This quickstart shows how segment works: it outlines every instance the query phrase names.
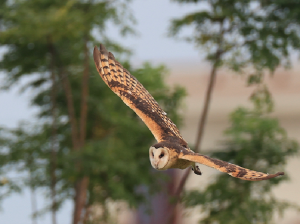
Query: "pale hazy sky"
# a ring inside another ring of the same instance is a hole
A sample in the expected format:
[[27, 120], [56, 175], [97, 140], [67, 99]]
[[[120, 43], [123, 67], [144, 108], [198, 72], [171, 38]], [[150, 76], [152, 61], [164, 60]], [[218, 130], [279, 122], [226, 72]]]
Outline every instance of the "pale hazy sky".
[[[157, 63], [171, 64], [169, 62], [190, 59], [195, 60], [199, 60], [200, 56], [191, 44], [181, 41], [177, 41], [171, 38], [167, 37], [167, 30], [170, 24], [170, 19], [183, 16], [188, 12], [194, 11], [200, 7], [194, 4], [186, 5], [182, 5], [166, 0], [136, 0], [131, 3], [131, 8], [138, 24], [135, 27], [139, 34], [137, 37], [132, 37], [122, 38], [115, 33], [113, 28], [110, 30], [111, 36], [122, 44], [132, 49], [134, 53], [132, 59], [139, 63], [146, 60]], [[29, 121], [33, 118], [35, 110], [29, 107], [30, 92], [26, 92], [21, 94], [18, 93], [18, 88], [15, 88], [8, 92], [0, 92], [1, 111], [0, 112], [0, 126], [15, 127], [20, 121], [25, 120]], [[11, 196], [2, 203], [2, 211], [0, 211], [0, 224], [31, 224], [30, 214], [31, 208], [30, 193], [27, 189], [23, 194]], [[72, 209], [71, 204], [69, 201], [58, 214], [58, 224], [67, 224], [71, 222], [71, 215]], [[46, 214], [36, 223], [51, 224], [51, 219], [50, 214]], [[43, 197], [44, 192], [38, 192], [37, 199], [38, 208], [42, 208], [44, 204]]]

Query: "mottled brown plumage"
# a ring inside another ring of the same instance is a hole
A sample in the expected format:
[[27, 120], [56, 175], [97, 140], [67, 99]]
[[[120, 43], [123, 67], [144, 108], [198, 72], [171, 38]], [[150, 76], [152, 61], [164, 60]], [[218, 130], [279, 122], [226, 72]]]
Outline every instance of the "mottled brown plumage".
[[199, 163], [216, 169], [237, 178], [253, 181], [264, 180], [285, 174], [281, 172], [271, 175], [251, 170], [223, 161], [195, 153], [189, 148], [186, 141], [184, 140], [175, 124], [167, 117], [165, 112], [161, 108], [151, 95], [136, 78], [129, 73], [118, 61], [116, 61], [112, 53], [108, 52], [103, 45], [100, 45], [100, 52], [96, 46], [94, 49], [94, 61], [97, 69], [101, 77], [111, 90], [119, 96], [124, 102], [128, 106], [139, 116], [151, 131], [158, 143], [157, 143], [150, 147], [149, 154], [151, 164], [155, 169], [164, 170], [171, 168], [175, 168], [184, 169], [192, 165], [195, 174], [201, 174], [201, 170], [194, 163]]

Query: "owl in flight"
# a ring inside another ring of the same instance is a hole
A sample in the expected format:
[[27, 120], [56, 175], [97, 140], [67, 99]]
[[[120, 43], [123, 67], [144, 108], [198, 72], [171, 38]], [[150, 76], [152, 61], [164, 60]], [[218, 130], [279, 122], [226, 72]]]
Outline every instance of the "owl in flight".
[[193, 152], [188, 146], [187, 142], [184, 140], [176, 126], [166, 115], [166, 114], [151, 95], [138, 80], [127, 71], [119, 62], [115, 60], [114, 55], [106, 50], [104, 46], [100, 44], [100, 51], [95, 46], [93, 54], [96, 67], [101, 77], [111, 90], [121, 98], [125, 104], [131, 108], [143, 121], [151, 131], [158, 143], [151, 146], [149, 150], [149, 156], [152, 167], [158, 170], [166, 170], [172, 168], [184, 169], [191, 166], [195, 174], [201, 175], [201, 172], [196, 163], [203, 164], [240, 179], [252, 181], [266, 180], [284, 174], [282, 171], [275, 174], [267, 174], [247, 169], [230, 163]]

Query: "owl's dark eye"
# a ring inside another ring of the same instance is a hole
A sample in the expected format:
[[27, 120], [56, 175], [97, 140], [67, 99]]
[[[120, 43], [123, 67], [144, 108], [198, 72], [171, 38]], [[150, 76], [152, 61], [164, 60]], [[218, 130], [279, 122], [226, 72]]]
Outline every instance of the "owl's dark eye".
[[165, 153], [160, 154], [159, 158], [161, 158], [165, 155], [164, 154]]
[[154, 153], [152, 151], [152, 155], [154, 158]]

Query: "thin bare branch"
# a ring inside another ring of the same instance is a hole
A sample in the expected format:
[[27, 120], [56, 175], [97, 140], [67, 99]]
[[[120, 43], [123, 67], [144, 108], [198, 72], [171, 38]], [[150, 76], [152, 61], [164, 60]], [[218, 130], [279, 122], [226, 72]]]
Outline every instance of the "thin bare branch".
[[52, 126], [52, 131], [51, 136], [52, 134], [51, 143], [51, 154], [50, 165], [51, 187], [50, 185], [51, 190], [51, 194], [52, 204], [51, 208], [52, 218], [52, 224], [56, 224], [56, 173], [55, 175], [57, 161], [57, 157], [56, 153], [57, 149], [56, 141], [57, 131], [57, 126], [56, 105], [56, 97], [57, 87], [54, 67], [55, 63], [54, 52], [52, 46], [51, 39], [49, 39], [49, 43], [48, 46], [50, 54], [50, 61], [51, 79], [52, 83], [51, 92], [51, 101], [52, 107], [51, 105]]
[[81, 146], [84, 145], [86, 134], [86, 126], [88, 107], [87, 101], [89, 94], [89, 87], [88, 83], [89, 77], [89, 58], [88, 45], [87, 47], [88, 41], [88, 37], [86, 37], [84, 50], [85, 54], [84, 71], [82, 79], [82, 86], [81, 101], [81, 105], [80, 124], [80, 144]]

